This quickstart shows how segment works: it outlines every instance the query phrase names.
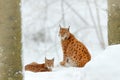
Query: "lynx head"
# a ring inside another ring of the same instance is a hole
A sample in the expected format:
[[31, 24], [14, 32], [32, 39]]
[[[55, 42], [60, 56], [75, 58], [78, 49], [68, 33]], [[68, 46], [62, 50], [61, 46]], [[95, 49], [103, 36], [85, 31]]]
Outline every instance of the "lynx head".
[[49, 68], [47, 69], [52, 69], [54, 66], [54, 58], [52, 59], [47, 59], [45, 56], [45, 67]]
[[70, 37], [70, 33], [69, 30], [70, 26], [67, 28], [62, 28], [59, 24], [60, 27], [59, 34], [61, 38], [61, 40], [65, 40], [69, 38]]

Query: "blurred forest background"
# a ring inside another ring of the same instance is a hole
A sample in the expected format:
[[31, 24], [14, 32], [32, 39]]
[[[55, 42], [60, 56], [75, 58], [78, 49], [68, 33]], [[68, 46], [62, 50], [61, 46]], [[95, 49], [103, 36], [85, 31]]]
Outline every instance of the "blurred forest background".
[[[21, 4], [19, 0], [12, 0], [14, 1], [6, 0], [0, 0], [0, 35], [0, 72], [1, 72], [0, 76], [0, 80], [10, 80], [17, 79], [21, 80], [23, 78], [26, 80], [48, 80], [52, 78], [55, 80], [58, 79], [58, 80], [62, 78], [64, 80], [100, 80], [112, 80], [114, 79], [119, 80], [120, 68], [118, 62], [119, 64], [119, 53], [120, 45], [110, 46], [108, 48], [108, 45], [120, 43], [120, 26], [119, 21], [120, 11], [119, 0], [105, 0], [21, 0]], [[61, 46], [60, 39], [58, 35], [59, 31], [59, 24], [65, 27], [71, 26], [70, 27], [70, 32], [74, 34], [76, 38], [85, 44], [90, 52], [92, 57], [92, 60], [83, 68], [69, 67], [71, 68], [65, 67], [63, 67], [59, 66], [59, 62], [62, 60], [63, 56]], [[41, 74], [42, 73], [35, 74], [24, 70], [24, 66], [29, 63], [34, 62], [43, 63], [44, 61], [45, 56], [48, 58], [55, 58], [55, 67], [53, 68], [53, 72], [49, 73]], [[22, 38], [22, 44], [21, 41], [21, 36]], [[108, 4], [108, 9], [107, 6], [107, 2]], [[23, 76], [22, 73], [22, 69], [23, 71]], [[21, 11], [20, 13], [20, 9], [21, 7]], [[21, 53], [21, 49], [22, 47], [22, 51]], [[22, 15], [22, 20], [21, 18]], [[22, 25], [21, 24], [22, 21]]]
[[[39, 61], [39, 58], [44, 58], [42, 55], [44, 54], [44, 56], [52, 54], [57, 55], [59, 58], [61, 53], [60, 39], [58, 35], [59, 28], [59, 24], [66, 27], [71, 26], [70, 29], [70, 30], [77, 38], [78, 39], [85, 44], [92, 53], [93, 56], [96, 56], [98, 51], [101, 51], [103, 48], [104, 50], [107, 45], [107, 0], [63, 0], [22, 0], [21, 6], [22, 16], [22, 32], [23, 52], [23, 56], [27, 56], [29, 60], [27, 60], [24, 58], [23, 58], [26, 64], [32, 61]], [[36, 60], [30, 59], [32, 58], [28, 56], [31, 56], [36, 57]]]

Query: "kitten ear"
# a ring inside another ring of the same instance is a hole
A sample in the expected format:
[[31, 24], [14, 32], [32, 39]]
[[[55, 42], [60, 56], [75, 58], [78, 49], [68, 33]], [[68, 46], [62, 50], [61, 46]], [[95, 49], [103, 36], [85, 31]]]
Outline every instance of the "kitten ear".
[[68, 32], [70, 30], [70, 26], [68, 26]]
[[52, 60], [54, 61], [54, 57]]

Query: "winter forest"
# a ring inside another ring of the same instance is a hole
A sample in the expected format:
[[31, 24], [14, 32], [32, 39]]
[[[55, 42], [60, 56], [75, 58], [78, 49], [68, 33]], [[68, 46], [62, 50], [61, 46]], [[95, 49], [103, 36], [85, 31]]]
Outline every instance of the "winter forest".
[[[120, 18], [120, 0], [15, 0], [11, 1], [7, 0], [0, 0], [0, 80], [120, 80], [120, 63], [119, 65], [120, 57], [119, 59], [120, 53], [120, 22], [119, 24]], [[60, 63], [64, 58], [64, 54], [62, 49], [61, 38], [59, 32], [61, 27], [68, 28], [70, 32], [74, 35], [76, 39], [84, 44], [88, 50], [91, 56], [91, 60], [83, 67], [61, 66]], [[54, 66], [50, 72], [34, 72], [25, 70], [25, 66], [30, 63], [35, 62], [34, 64], [38, 63], [40, 64], [45, 62], [47, 57], [47, 59], [54, 59]]]

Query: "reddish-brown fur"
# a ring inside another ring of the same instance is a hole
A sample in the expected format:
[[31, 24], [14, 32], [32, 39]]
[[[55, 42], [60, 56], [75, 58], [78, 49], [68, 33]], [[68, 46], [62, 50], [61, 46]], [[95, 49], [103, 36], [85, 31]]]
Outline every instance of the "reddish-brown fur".
[[84, 67], [86, 63], [90, 61], [91, 60], [91, 56], [89, 52], [88, 51], [88, 50], [83, 43], [77, 40], [74, 36], [74, 35], [69, 32], [69, 28], [61, 28], [60, 26], [60, 30], [59, 33], [61, 37], [61, 41], [63, 53], [63, 61], [59, 63], [63, 66], [68, 66], [66, 65], [77, 67]]
[[52, 68], [50, 68], [54, 66], [54, 59], [50, 60], [45, 58], [45, 63], [39, 64], [35, 62], [33, 62], [25, 66], [25, 70], [27, 71], [38, 72], [45, 72], [52, 71]]

